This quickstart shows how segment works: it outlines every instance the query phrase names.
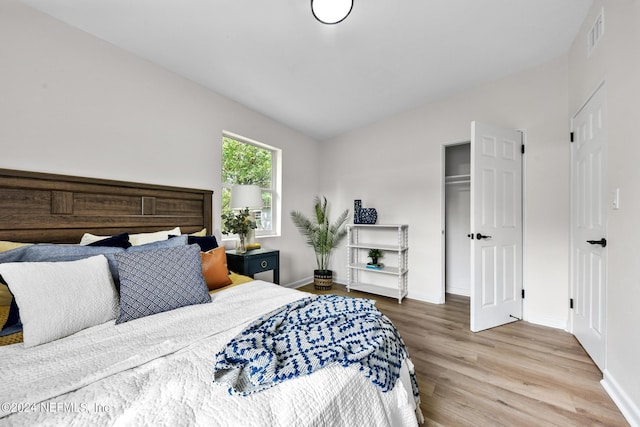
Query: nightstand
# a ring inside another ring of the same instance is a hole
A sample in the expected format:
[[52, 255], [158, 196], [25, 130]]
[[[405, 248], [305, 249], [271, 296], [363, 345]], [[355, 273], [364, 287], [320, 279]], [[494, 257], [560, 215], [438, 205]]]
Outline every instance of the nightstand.
[[279, 285], [279, 250], [261, 248], [248, 251], [243, 254], [237, 253], [235, 249], [226, 251], [228, 268], [232, 271], [236, 273], [252, 277], [257, 273], [273, 270], [273, 282]]

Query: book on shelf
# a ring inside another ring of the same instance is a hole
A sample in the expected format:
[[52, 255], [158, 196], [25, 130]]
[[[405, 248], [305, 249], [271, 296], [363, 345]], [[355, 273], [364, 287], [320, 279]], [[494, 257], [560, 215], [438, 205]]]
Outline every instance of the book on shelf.
[[380, 263], [375, 264], [371, 263], [367, 263], [366, 268], [377, 270], [380, 270], [384, 268], [384, 264]]

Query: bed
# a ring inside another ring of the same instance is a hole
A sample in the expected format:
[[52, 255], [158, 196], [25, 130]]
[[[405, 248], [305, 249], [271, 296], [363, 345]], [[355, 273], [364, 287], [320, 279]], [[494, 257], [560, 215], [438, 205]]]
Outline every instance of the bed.
[[[410, 357], [400, 357], [390, 390], [383, 391], [357, 362], [344, 367], [334, 364], [272, 384], [259, 391], [240, 393], [240, 386], [213, 377], [224, 349], [253, 326], [273, 318], [274, 311], [320, 300], [299, 291], [223, 271], [228, 284], [217, 283], [212, 289], [204, 269], [204, 254], [220, 250], [198, 247], [200, 237], [210, 237], [205, 230], [212, 230], [211, 191], [0, 169], [0, 239], [6, 247], [11, 241], [17, 247], [7, 250], [0, 271], [13, 290], [24, 330], [17, 343], [0, 346], [0, 425], [150, 425], [293, 426], [340, 425], [399, 426], [418, 424], [415, 383]], [[132, 300], [146, 298], [152, 309], [175, 290], [162, 287], [167, 279], [146, 274], [160, 264], [172, 275], [179, 274], [180, 282], [194, 281], [198, 286], [178, 290], [179, 306], [148, 313], [125, 309]], [[136, 246], [118, 248], [69, 260], [50, 259], [52, 253], [90, 250], [78, 243], [90, 236], [100, 242], [126, 233], [129, 240], [138, 239]], [[130, 296], [141, 281], [155, 280], [151, 294]], [[59, 287], [44, 296], [35, 289], [42, 282]], [[183, 293], [197, 293], [188, 304], [182, 305]], [[74, 292], [75, 306], [59, 309], [69, 302], [68, 292]], [[42, 258], [15, 260], [25, 254], [39, 253]], [[186, 278], [197, 269], [202, 269], [199, 277]], [[70, 331], [60, 330], [75, 322]], [[46, 305], [54, 301], [57, 311]]]

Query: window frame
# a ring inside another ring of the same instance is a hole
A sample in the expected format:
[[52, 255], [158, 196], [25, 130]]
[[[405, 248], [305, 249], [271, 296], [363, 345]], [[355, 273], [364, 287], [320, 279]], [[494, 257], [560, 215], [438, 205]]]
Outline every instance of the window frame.
[[[281, 169], [282, 150], [278, 148], [234, 133], [223, 130], [221, 138], [221, 175], [224, 164], [224, 154], [222, 148], [223, 140], [225, 137], [236, 141], [242, 143], [254, 146], [271, 152], [271, 188], [267, 188], [261, 187], [261, 192], [271, 194], [271, 230], [255, 230], [255, 237], [259, 238], [280, 236], [281, 230], [281, 199], [280, 195], [281, 191], [281, 178], [282, 174]], [[233, 185], [221, 180], [221, 193], [220, 200], [222, 200], [222, 192], [226, 189], [230, 190]], [[231, 240], [237, 238], [235, 234], [223, 235], [223, 240]]]

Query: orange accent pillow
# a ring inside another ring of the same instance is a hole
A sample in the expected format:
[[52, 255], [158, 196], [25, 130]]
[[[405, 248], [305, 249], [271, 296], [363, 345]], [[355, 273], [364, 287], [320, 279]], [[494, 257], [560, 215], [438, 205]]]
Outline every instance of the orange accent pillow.
[[227, 264], [226, 252], [224, 247], [219, 247], [206, 252], [201, 252], [202, 264], [202, 272], [209, 290], [212, 290], [229, 285], [232, 281], [229, 275]]

